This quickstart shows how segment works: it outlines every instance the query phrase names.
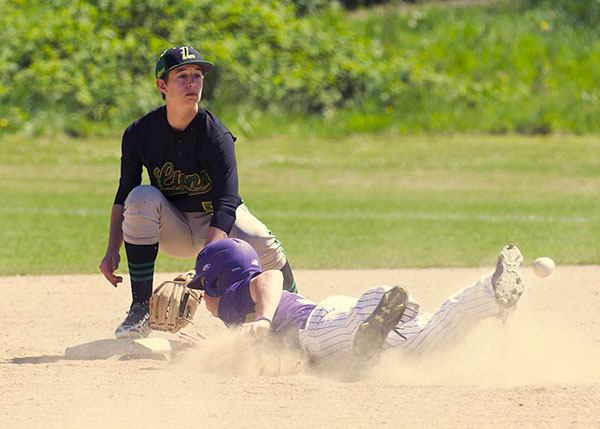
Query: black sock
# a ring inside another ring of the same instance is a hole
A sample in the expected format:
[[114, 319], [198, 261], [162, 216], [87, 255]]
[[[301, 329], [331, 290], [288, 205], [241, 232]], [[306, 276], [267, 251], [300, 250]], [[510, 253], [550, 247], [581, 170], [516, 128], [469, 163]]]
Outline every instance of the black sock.
[[290, 264], [287, 262], [280, 270], [283, 274], [284, 280], [283, 285], [283, 289], [293, 293], [297, 293], [298, 291], [292, 271]]
[[136, 245], [125, 242], [125, 246], [128, 262], [129, 271], [131, 283], [132, 297], [132, 302], [148, 302], [151, 296], [153, 289], [153, 278], [155, 261], [158, 253], [158, 243], [150, 245]]

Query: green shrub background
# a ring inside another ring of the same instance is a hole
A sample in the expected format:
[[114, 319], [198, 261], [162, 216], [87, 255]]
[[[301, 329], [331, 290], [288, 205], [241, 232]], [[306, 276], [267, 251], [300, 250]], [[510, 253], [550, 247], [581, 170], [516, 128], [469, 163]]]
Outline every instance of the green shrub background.
[[[405, 133], [447, 131], [540, 134], [560, 132], [593, 133], [600, 131], [600, 0], [530, 0], [493, 2], [461, 7], [448, 7], [443, 3], [391, 4], [352, 12], [335, 2], [262, 0], [177, 0], [109, 0], [0, 0], [0, 132], [52, 133], [63, 132], [73, 135], [105, 134], [121, 130], [126, 123], [162, 102], [154, 88], [153, 71], [156, 59], [167, 46], [189, 42], [217, 65], [217, 71], [208, 77], [204, 103], [226, 119], [229, 126], [251, 133], [268, 133], [311, 118], [323, 132], [386, 131]], [[373, 2], [345, 2], [345, 6], [354, 7]]]

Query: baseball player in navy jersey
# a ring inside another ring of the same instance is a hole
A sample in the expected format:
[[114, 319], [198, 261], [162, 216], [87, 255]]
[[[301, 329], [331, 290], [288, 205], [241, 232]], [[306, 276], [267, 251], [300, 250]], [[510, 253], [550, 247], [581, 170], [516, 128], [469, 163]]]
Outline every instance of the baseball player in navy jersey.
[[514, 309], [524, 289], [521, 270], [522, 256], [518, 248], [511, 244], [503, 247], [499, 255], [495, 271], [453, 294], [433, 314], [422, 311], [418, 302], [401, 286], [379, 286], [368, 289], [360, 297], [332, 296], [317, 304], [298, 294], [282, 290], [283, 277], [279, 271], [261, 269], [259, 258], [252, 246], [240, 239], [223, 239], [209, 244], [198, 254], [195, 267], [196, 275], [188, 287], [204, 291], [205, 304], [209, 312], [229, 326], [239, 326], [248, 333], [257, 336], [271, 334], [285, 339], [288, 345], [291, 339], [311, 357], [348, 356], [367, 359], [390, 347], [401, 348], [407, 355], [417, 356], [457, 342], [483, 319], [496, 317], [503, 319]]
[[[147, 336], [150, 330], [148, 323], [149, 310], [148, 301], [151, 295], [155, 261], [159, 251], [175, 257], [195, 257], [207, 243], [230, 236], [242, 238], [255, 248], [263, 268], [280, 270], [283, 280], [281, 286], [290, 291], [296, 290], [292, 271], [280, 243], [264, 224], [251, 214], [238, 193], [238, 181], [234, 145], [236, 138], [214, 115], [199, 106], [203, 87], [204, 75], [213, 69], [213, 64], [204, 60], [192, 46], [177, 46], [164, 51], [156, 64], [156, 85], [164, 100], [164, 105], [134, 121], [123, 134], [120, 179], [111, 214], [108, 247], [99, 267], [109, 282], [116, 287], [123, 277], [114, 274], [120, 263], [119, 251], [124, 241], [132, 289], [132, 302], [127, 316], [115, 331], [115, 336], [134, 338]], [[148, 174], [150, 185], [141, 185], [144, 166]]]

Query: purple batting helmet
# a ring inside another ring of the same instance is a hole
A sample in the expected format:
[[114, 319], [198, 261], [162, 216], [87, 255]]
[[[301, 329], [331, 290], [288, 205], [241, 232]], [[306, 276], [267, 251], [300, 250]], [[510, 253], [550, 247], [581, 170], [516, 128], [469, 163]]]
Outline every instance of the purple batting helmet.
[[252, 278], [262, 272], [258, 255], [252, 246], [243, 240], [235, 238], [227, 238], [212, 242], [202, 249], [197, 256], [195, 268], [196, 277], [188, 284], [188, 288], [204, 290], [207, 295], [212, 297], [221, 296], [233, 283]]

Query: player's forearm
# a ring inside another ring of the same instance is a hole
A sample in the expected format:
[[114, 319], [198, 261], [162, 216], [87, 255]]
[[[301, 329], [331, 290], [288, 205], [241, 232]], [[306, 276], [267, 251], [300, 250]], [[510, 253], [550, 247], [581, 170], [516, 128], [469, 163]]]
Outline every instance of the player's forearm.
[[254, 278], [250, 284], [250, 289], [251, 297], [255, 304], [256, 319], [263, 317], [267, 318], [272, 321], [280, 301], [282, 292], [283, 276], [281, 272], [277, 270], [269, 270]]
[[210, 224], [210, 226], [219, 228], [227, 233], [230, 232], [236, 220], [236, 211], [241, 202], [240, 197], [235, 194], [227, 194], [219, 198], [215, 198], [212, 202], [214, 210]]
[[109, 236], [108, 241], [107, 250], [119, 251], [123, 242], [123, 237], [122, 224], [123, 220], [124, 206], [119, 204], [116, 204], [112, 207], [110, 219]]
[[227, 233], [229, 233], [236, 219], [236, 211], [241, 202], [239, 194], [239, 188], [235, 152], [234, 139], [230, 132], [226, 132], [215, 136], [214, 149], [208, 152], [209, 159], [207, 161], [211, 174], [213, 188], [211, 192], [214, 197], [212, 202], [214, 210], [210, 225], [219, 228]]
[[228, 236], [226, 232], [216, 227], [210, 226], [208, 230], [205, 240], [205, 245], [217, 240], [227, 238]]

